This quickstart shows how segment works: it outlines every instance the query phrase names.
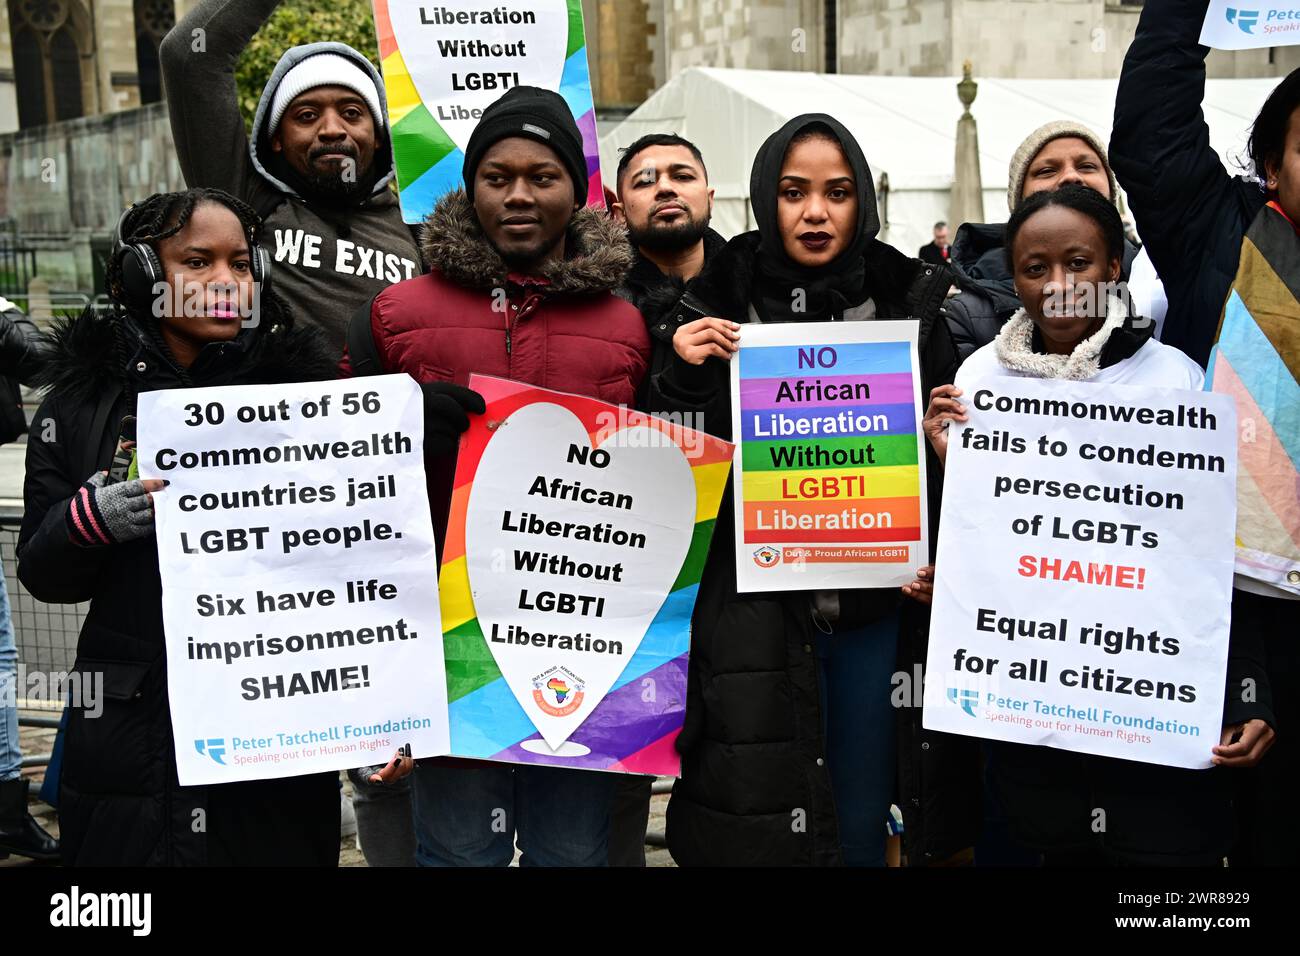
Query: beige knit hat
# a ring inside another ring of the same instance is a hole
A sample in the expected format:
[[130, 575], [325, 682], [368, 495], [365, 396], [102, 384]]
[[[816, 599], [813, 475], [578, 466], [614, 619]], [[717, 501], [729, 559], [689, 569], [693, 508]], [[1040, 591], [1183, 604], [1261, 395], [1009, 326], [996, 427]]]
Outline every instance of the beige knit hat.
[[1068, 120], [1060, 120], [1044, 124], [1028, 136], [1017, 149], [1010, 162], [1008, 174], [1008, 209], [1014, 211], [1021, 198], [1029, 164], [1048, 143], [1059, 138], [1074, 137], [1084, 140], [1099, 156], [1109, 180], [1111, 201], [1118, 206], [1119, 189], [1115, 176], [1110, 166], [1105, 146], [1094, 132], [1085, 126]]

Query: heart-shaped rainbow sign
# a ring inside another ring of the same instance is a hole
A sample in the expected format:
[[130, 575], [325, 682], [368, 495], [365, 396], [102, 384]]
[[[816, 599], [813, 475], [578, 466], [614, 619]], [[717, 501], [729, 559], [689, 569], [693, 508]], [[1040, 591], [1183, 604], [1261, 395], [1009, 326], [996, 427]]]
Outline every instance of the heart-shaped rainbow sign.
[[671, 589], [691, 545], [696, 516], [696, 488], [691, 466], [679, 446], [670, 441], [646, 441], [663, 436], [644, 427], [617, 430], [594, 448], [581, 420], [561, 405], [538, 402], [518, 409], [499, 425], [483, 453], [469, 498], [465, 526], [467, 567], [478, 619], [492, 656], [518, 702], [551, 749], [556, 751], [595, 709], [633, 656]]
[[[731, 444], [679, 424], [593, 399], [474, 374], [468, 384], [485, 398], [486, 414], [473, 416], [458, 451], [447, 529], [442, 538], [441, 597], [452, 755], [505, 762], [648, 774], [679, 775], [680, 761], [675, 746], [685, 715], [691, 618], [734, 452]], [[644, 534], [647, 548], [634, 548], [618, 534], [584, 539], [566, 524], [605, 524], [623, 534]], [[564, 485], [580, 484], [591, 493], [564, 498]], [[688, 466], [693, 488], [686, 489], [681, 463]], [[621, 654], [609, 654], [614, 641], [622, 642]], [[659, 567], [647, 558], [658, 551]], [[519, 628], [530, 635], [521, 645]], [[513, 643], [489, 639], [512, 636]]]

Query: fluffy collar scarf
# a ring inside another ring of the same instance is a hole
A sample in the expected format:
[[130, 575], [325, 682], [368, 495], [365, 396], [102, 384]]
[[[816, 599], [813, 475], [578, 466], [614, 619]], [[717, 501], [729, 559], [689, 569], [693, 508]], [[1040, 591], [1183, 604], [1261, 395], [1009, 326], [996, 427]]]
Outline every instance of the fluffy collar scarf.
[[1096, 376], [1103, 366], [1103, 352], [1114, 333], [1123, 327], [1128, 316], [1127, 308], [1116, 296], [1108, 299], [1107, 318], [1097, 332], [1081, 341], [1069, 355], [1053, 354], [1035, 350], [1035, 325], [1023, 308], [1017, 310], [1005, 324], [994, 340], [995, 353], [1000, 363], [1007, 369], [1034, 377], [1078, 381], [1084, 381]]

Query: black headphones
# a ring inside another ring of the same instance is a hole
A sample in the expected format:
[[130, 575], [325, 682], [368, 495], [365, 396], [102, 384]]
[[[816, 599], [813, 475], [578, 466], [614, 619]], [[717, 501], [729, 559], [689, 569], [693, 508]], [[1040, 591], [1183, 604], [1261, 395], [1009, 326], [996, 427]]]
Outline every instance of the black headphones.
[[[126, 208], [121, 215], [115, 228], [111, 255], [120, 265], [124, 295], [130, 305], [147, 309], [154, 299], [156, 283], [168, 281], [156, 251], [146, 242], [129, 242], [125, 241], [124, 226], [135, 205]], [[270, 259], [265, 249], [247, 236], [250, 249], [250, 273], [256, 286], [255, 300], [270, 289]]]

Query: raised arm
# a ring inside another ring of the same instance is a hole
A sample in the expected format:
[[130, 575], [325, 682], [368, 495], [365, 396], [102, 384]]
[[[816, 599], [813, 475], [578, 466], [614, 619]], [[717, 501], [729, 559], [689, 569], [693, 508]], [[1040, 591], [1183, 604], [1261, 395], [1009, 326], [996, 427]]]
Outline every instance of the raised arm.
[[174, 141], [181, 170], [188, 186], [221, 188], [256, 205], [255, 193], [273, 189], [255, 174], [249, 154], [247, 133], [239, 105], [234, 72], [239, 56], [281, 0], [201, 0], [163, 39], [159, 52]]
[[1109, 157], [1114, 172], [1126, 192], [1140, 232], [1157, 272], [1163, 277], [1177, 275], [1178, 265], [1196, 259], [1197, 244], [1206, 240], [1202, 229], [1183, 228], [1220, 208], [1232, 190], [1232, 178], [1209, 143], [1209, 131], [1201, 107], [1205, 92], [1205, 59], [1210, 49], [1198, 43], [1209, 0], [1146, 0], [1134, 41], [1127, 52], [1118, 87]]

